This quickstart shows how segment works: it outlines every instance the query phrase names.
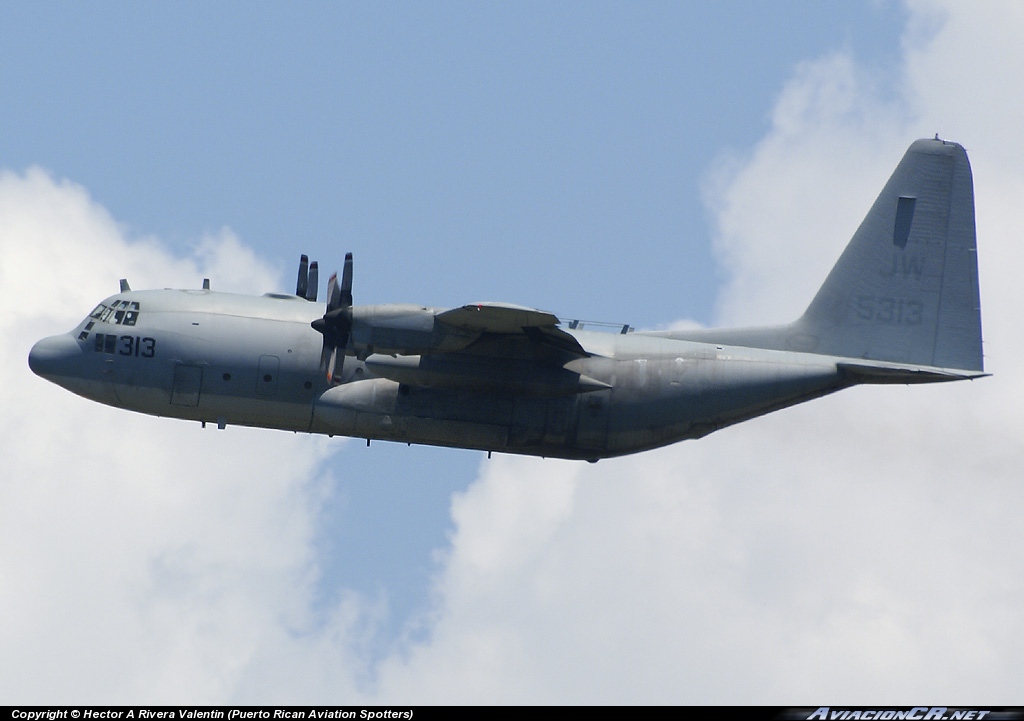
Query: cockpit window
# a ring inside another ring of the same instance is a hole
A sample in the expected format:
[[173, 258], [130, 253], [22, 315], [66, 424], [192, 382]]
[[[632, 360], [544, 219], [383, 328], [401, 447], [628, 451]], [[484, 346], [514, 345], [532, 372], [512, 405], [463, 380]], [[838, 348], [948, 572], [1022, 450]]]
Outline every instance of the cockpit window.
[[140, 313], [140, 305], [138, 301], [114, 300], [109, 305], [103, 304], [98, 305], [90, 314], [86, 326], [79, 334], [79, 340], [86, 340], [89, 336], [89, 332], [97, 322], [106, 324], [128, 326], [136, 326]]
[[102, 323], [131, 326], [136, 325], [140, 311], [140, 303], [133, 301], [120, 300], [112, 302], [110, 306], [99, 304], [89, 317]]

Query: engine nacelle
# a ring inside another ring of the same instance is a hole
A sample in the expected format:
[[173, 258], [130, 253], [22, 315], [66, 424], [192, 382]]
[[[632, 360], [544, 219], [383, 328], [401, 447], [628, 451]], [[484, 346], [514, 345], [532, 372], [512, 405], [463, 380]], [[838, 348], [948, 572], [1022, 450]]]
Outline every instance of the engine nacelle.
[[479, 337], [479, 332], [452, 327], [437, 320], [438, 309], [408, 304], [353, 306], [352, 311], [352, 329], [349, 343], [357, 356], [363, 359], [373, 353], [392, 355], [415, 355], [462, 350]]

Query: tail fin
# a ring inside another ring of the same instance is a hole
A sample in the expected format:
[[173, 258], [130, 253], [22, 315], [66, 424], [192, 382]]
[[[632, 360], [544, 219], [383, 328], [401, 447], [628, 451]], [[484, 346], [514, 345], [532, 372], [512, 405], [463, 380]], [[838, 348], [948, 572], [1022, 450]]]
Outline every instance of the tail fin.
[[914, 141], [803, 316], [791, 328], [788, 347], [828, 355], [956, 369], [983, 371], [972, 173], [967, 155], [961, 145], [936, 139]]

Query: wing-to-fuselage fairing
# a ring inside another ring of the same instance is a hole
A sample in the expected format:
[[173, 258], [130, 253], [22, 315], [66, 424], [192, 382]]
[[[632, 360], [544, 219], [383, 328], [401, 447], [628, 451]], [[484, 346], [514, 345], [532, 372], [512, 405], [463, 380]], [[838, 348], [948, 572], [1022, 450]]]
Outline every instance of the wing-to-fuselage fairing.
[[936, 382], [980, 377], [983, 373], [972, 180], [968, 157], [960, 145], [935, 139], [913, 143], [804, 315], [790, 324], [763, 328], [656, 332], [603, 332], [562, 321], [550, 312], [504, 303], [475, 303], [452, 309], [395, 304], [371, 306], [353, 304], [353, 258], [346, 256], [341, 279], [330, 278], [325, 302], [317, 302], [318, 269], [302, 257], [294, 295], [243, 296], [209, 290], [131, 290], [126, 282], [69, 333], [43, 339], [33, 347], [28, 362], [35, 373], [91, 400], [139, 412], [225, 426], [236, 425], [594, 461], [702, 436], [719, 428], [859, 384]]

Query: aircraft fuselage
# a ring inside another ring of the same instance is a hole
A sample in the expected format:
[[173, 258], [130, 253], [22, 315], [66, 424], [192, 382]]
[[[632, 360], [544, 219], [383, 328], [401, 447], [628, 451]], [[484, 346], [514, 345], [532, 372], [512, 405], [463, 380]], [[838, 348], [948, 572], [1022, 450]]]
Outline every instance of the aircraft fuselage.
[[201, 290], [130, 291], [123, 280], [121, 293], [106, 300], [70, 334], [43, 339], [30, 352], [32, 371], [87, 398], [139, 412], [225, 425], [241, 425], [562, 458], [594, 460], [663, 446], [861, 383], [928, 383], [984, 377], [972, 172], [964, 147], [936, 138], [913, 142], [803, 315], [792, 323], [772, 327], [608, 334], [567, 325], [547, 311], [504, 303], [476, 303], [448, 310], [406, 304], [354, 305], [352, 292], [353, 258], [347, 254], [341, 276], [329, 279], [326, 303], [317, 303], [318, 265], [301, 256], [295, 295], [242, 296]]
[[324, 305], [292, 296], [247, 297], [202, 290], [126, 291], [102, 302], [100, 316], [87, 318], [71, 333], [41, 340], [29, 358], [34, 371], [78, 394], [109, 405], [149, 414], [226, 425], [254, 426], [303, 432], [587, 460], [626, 454], [700, 436], [718, 428], [847, 386], [834, 357], [700, 343], [638, 333], [616, 334], [582, 330], [568, 331], [591, 356], [568, 356], [561, 364], [493, 352], [478, 354], [371, 355], [346, 360], [341, 377], [330, 384], [320, 367], [322, 337], [309, 324], [323, 314]]

